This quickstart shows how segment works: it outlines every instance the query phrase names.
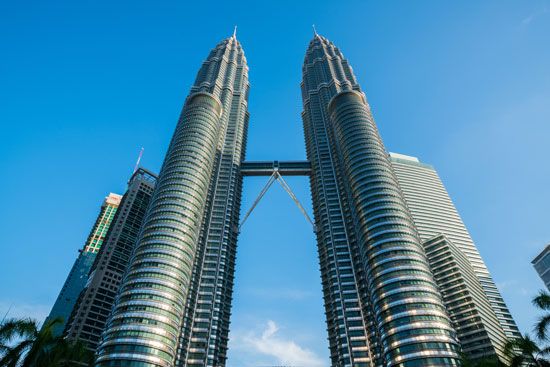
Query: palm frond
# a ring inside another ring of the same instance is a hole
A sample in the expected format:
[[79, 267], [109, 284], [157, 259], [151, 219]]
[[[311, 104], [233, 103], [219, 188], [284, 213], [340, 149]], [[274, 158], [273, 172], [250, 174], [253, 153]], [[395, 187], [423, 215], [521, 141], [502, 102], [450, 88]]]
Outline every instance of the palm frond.
[[[46, 321], [39, 332], [36, 321], [29, 319], [10, 319], [0, 325], [0, 367], [72, 367], [93, 366], [94, 358], [94, 353], [87, 349], [86, 345], [81, 342], [74, 342], [66, 339], [60, 336], [54, 336], [54, 328], [59, 324], [63, 322], [61, 318]], [[18, 337], [17, 345], [11, 345], [13, 340]]]
[[539, 353], [540, 355], [544, 355], [546, 356], [550, 355], [550, 346], [545, 346], [547, 347], [542, 348], [540, 352]]
[[548, 335], [547, 334], [547, 328], [550, 324], [550, 314], [548, 314], [540, 317], [534, 327], [534, 330], [536, 333], [537, 338], [542, 341], [547, 339]]
[[543, 310], [550, 310], [550, 295], [547, 291], [541, 290], [538, 294], [532, 301], [533, 305]]
[[5, 367], [17, 367], [22, 356], [26, 351], [27, 349], [31, 348], [33, 341], [31, 340], [26, 340], [9, 349], [3, 356], [0, 360], [0, 366]]
[[541, 351], [537, 344], [526, 334], [520, 338], [512, 339], [507, 342], [505, 346], [504, 352], [510, 361], [510, 367], [520, 367], [526, 365], [523, 363], [534, 360], [541, 352]]
[[16, 319], [12, 318], [3, 322], [0, 326], [0, 342], [4, 344], [8, 343], [17, 337], [20, 338], [31, 338], [36, 335], [37, 331], [37, 322], [32, 319]]

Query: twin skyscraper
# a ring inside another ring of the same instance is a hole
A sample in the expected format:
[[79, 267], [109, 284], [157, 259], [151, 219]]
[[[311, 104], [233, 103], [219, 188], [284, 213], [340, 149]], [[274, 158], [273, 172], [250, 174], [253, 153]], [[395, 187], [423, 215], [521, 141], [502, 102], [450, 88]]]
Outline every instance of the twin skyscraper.
[[[331, 362], [333, 367], [424, 366], [458, 366], [463, 352], [470, 360], [491, 357], [505, 360], [504, 344], [519, 332], [435, 170], [411, 157], [386, 152], [366, 99], [347, 60], [334, 44], [315, 32], [304, 58], [302, 84], [303, 122], [308, 162], [301, 162], [302, 173], [310, 178]], [[127, 246], [111, 271], [107, 270], [127, 219], [118, 219], [132, 211], [117, 209], [119, 236], [102, 247], [65, 332], [68, 338], [82, 338], [79, 327], [94, 304], [105, 311], [95, 326], [102, 336], [90, 344], [97, 349], [96, 366], [183, 367], [222, 366], [226, 363], [236, 251], [248, 123], [248, 65], [241, 45], [235, 35], [219, 43], [208, 55], [187, 98], [156, 183], [148, 183], [147, 210], [142, 210], [135, 244]], [[257, 173], [271, 175], [286, 162], [265, 162]], [[107, 298], [97, 299], [98, 289], [107, 284], [113, 285]], [[102, 281], [94, 281], [101, 273]]]

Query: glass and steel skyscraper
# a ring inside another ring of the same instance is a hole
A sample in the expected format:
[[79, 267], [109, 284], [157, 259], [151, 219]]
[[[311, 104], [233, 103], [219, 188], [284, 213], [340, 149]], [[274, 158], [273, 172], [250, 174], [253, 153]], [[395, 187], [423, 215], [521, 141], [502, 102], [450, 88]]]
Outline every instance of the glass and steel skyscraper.
[[83, 248], [79, 250], [79, 254], [73, 265], [67, 278], [46, 321], [47, 322], [56, 318], [63, 318], [63, 323], [55, 326], [54, 331], [55, 335], [61, 335], [69, 318], [75, 304], [80, 293], [86, 284], [90, 270], [97, 254], [101, 247], [120, 203], [122, 196], [111, 193], [104, 199], [99, 213], [92, 229]]
[[307, 50], [303, 67], [302, 93], [304, 110], [303, 117], [307, 155], [312, 167], [311, 186], [320, 260], [332, 366], [458, 366], [458, 342], [431, 271], [417, 231], [406, 205], [387, 154], [370, 111], [369, 106], [348, 62], [338, 48], [325, 38], [316, 33]]
[[505, 346], [508, 340], [487, 298], [470, 262], [461, 250], [442, 233], [424, 242], [423, 245], [426, 251], [431, 268], [442, 295], [446, 307], [456, 331], [464, 354], [470, 360], [478, 360], [495, 357], [507, 364], [509, 358], [505, 352]]
[[548, 289], [550, 290], [550, 245], [546, 245], [543, 251], [535, 257], [532, 261], [533, 266]]
[[163, 164], [137, 244], [124, 278], [98, 352], [97, 366], [173, 366], [176, 362], [180, 365], [224, 365], [227, 339], [241, 189], [240, 165], [243, 158], [248, 120], [247, 102], [249, 85], [246, 59], [240, 44], [235, 35], [219, 43], [210, 53], [198, 73], [196, 80], [186, 101]]
[[153, 191], [156, 180], [156, 175], [145, 169], [139, 167], [132, 175], [128, 183], [128, 188], [122, 199], [103, 243], [92, 266], [85, 286], [80, 294], [65, 328], [64, 334], [70, 339], [82, 341], [91, 350], [95, 352], [118, 291], [130, 257], [134, 249], [141, 225]]
[[176, 365], [181, 367], [216, 366], [224, 366], [226, 360], [236, 252], [242, 184], [240, 169], [241, 164], [244, 159], [249, 116], [247, 109], [249, 87], [247, 62], [241, 46], [235, 35], [224, 41], [213, 50], [199, 72], [197, 83], [203, 84], [209, 70], [219, 70], [208, 79], [208, 83], [219, 85], [223, 89], [219, 91], [223, 107], [223, 114], [220, 121], [222, 131], [217, 142], [217, 149], [212, 178], [208, 193], [206, 211], [203, 219], [192, 276], [190, 295], [187, 300], [184, 322], [180, 339], [179, 351]]
[[435, 169], [429, 165], [419, 162], [417, 158], [394, 153], [390, 153], [393, 167], [416, 226], [423, 242], [443, 233], [454, 245], [456, 245], [468, 259], [501, 326], [508, 338], [516, 338], [520, 336], [518, 329], [480, 254]]

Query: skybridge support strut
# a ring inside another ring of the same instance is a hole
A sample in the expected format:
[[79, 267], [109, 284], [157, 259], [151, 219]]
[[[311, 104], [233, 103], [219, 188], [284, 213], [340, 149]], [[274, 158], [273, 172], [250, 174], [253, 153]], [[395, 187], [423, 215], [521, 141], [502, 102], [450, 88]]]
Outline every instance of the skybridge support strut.
[[268, 181], [258, 196], [255, 200], [252, 205], [243, 218], [240, 224], [239, 225], [238, 229], [239, 233], [243, 225], [259, 202], [271, 186], [276, 179], [276, 174], [277, 173], [273, 172]]
[[277, 175], [277, 180], [295, 203], [298, 207], [301, 212], [308, 222], [312, 225], [314, 232], [316, 232], [316, 227], [314, 223], [310, 217], [307, 213], [305, 209], [300, 202], [293, 192], [290, 187], [279, 173], [278, 171], [273, 172]]
[[252, 205], [243, 218], [238, 228], [239, 232], [246, 221], [252, 212], [269, 189], [276, 180], [287, 193], [297, 206], [300, 211], [309, 223], [312, 225], [314, 232], [316, 231], [316, 227], [313, 221], [307, 212], [290, 187], [283, 178], [279, 171], [277, 167], [273, 167], [273, 172], [269, 178], [268, 181], [255, 200]]

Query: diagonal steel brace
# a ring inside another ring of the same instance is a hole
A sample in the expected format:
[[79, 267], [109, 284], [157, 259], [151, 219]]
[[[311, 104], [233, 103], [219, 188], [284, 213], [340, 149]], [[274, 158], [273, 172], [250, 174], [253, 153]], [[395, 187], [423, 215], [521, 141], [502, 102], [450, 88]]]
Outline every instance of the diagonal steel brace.
[[312, 226], [314, 230], [314, 232], [316, 231], [316, 227], [314, 223], [310, 217], [307, 213], [305, 209], [297, 198], [293, 192], [290, 187], [283, 178], [278, 171], [275, 171], [276, 177], [277, 175], [277, 180], [292, 199], [298, 207], [299, 209], [306, 219]]
[[239, 233], [241, 228], [261, 199], [265, 194], [271, 186], [276, 179], [276, 172], [273, 172], [268, 181], [254, 202], [243, 218], [240, 224], [239, 223], [238, 231]]
[[314, 231], [316, 231], [316, 227], [314, 223], [289, 186], [278, 171], [276, 168], [273, 173], [270, 177], [268, 181], [252, 205], [243, 218], [238, 228], [238, 233], [254, 209], [275, 181], [279, 182], [279, 183], [295, 203], [308, 222], [312, 225]]

